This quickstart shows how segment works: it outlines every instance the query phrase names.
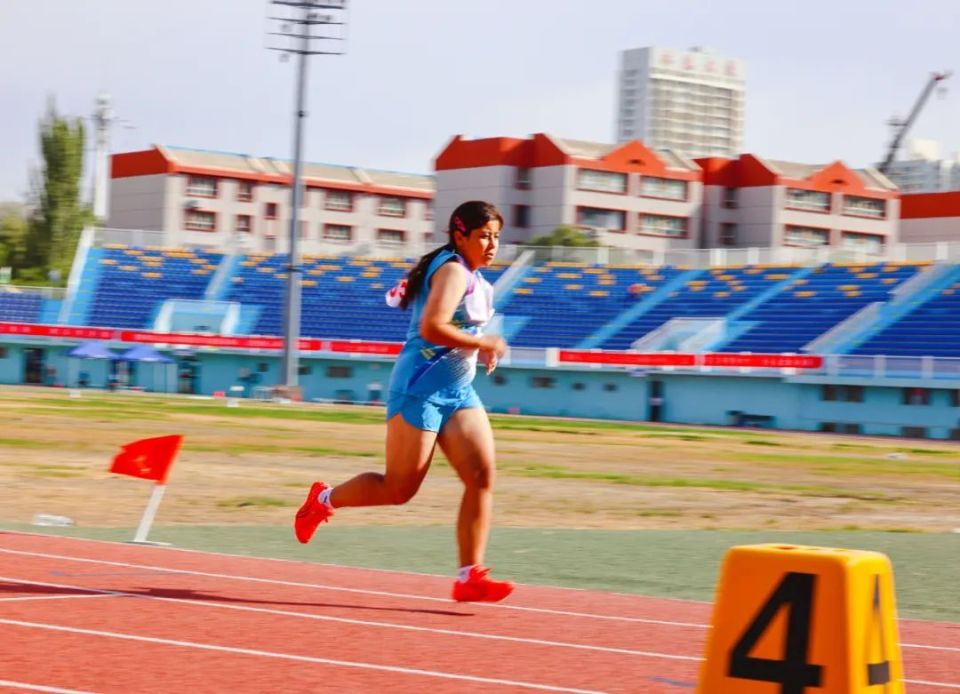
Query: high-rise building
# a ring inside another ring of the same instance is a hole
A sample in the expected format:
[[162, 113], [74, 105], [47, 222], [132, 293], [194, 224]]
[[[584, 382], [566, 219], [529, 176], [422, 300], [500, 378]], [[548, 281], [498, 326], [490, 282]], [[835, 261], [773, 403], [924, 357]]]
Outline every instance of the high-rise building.
[[960, 154], [955, 155], [952, 160], [942, 158], [939, 142], [931, 140], [912, 140], [909, 145], [907, 159], [891, 161], [886, 173], [887, 177], [897, 185], [900, 190], [906, 193], [935, 192], [960, 190]]
[[652, 47], [622, 51], [619, 78], [617, 117], [615, 137], [618, 142], [640, 140], [650, 147], [672, 149], [688, 157], [722, 156], [735, 158], [742, 151], [744, 114], [745, 66], [743, 61], [719, 56], [699, 48], [683, 51]]

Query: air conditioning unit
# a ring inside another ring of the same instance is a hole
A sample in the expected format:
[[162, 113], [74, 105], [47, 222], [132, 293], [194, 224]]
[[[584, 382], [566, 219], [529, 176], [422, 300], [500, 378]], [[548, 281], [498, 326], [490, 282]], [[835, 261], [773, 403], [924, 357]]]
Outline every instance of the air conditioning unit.
[[184, 209], [191, 210], [200, 208], [201, 204], [196, 200], [187, 200], [184, 204]]

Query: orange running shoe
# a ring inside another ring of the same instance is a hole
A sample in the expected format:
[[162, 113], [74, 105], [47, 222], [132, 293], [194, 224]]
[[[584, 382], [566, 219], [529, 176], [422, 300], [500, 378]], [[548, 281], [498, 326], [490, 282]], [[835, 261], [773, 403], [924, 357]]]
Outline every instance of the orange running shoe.
[[496, 581], [487, 577], [490, 569], [480, 566], [473, 566], [470, 571], [467, 580], [462, 582], [458, 580], [454, 584], [452, 594], [453, 599], [458, 602], [498, 602], [504, 599], [513, 592], [514, 584], [507, 581]]
[[320, 502], [318, 498], [319, 493], [328, 488], [326, 484], [318, 481], [312, 485], [305, 501], [296, 514], [294, 525], [295, 533], [299, 542], [305, 544], [309, 542], [320, 523], [326, 522], [335, 512], [326, 505]]

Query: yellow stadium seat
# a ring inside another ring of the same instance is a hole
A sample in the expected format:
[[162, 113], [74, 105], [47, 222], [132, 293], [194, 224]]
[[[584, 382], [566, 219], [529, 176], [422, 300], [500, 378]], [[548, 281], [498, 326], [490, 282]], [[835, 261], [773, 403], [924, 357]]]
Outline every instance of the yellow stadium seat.
[[589, 295], [592, 297], [604, 297], [608, 296], [608, 292], [603, 290], [592, 290]]
[[568, 284], [564, 285], [564, 289], [574, 291], [583, 289], [583, 285], [582, 284], [578, 284], [572, 283], [574, 284]]
[[816, 292], [809, 290], [800, 291], [794, 292], [794, 295], [799, 298], [807, 298], [815, 296]]
[[138, 267], [133, 265], [123, 265], [118, 268], [123, 271], [134, 271], [138, 270]]
[[108, 258], [105, 258], [101, 259], [100, 263], [106, 265], [116, 265], [117, 263], [118, 262], [114, 259]]
[[352, 276], [346, 275], [342, 275], [337, 277], [337, 282], [348, 283], [352, 282], [356, 279]]
[[539, 283], [542, 281], [541, 278], [535, 277], [528, 277], [523, 280], [524, 283]]
[[158, 279], [162, 277], [162, 273], [154, 272], [142, 272], [142, 277], [149, 279]]

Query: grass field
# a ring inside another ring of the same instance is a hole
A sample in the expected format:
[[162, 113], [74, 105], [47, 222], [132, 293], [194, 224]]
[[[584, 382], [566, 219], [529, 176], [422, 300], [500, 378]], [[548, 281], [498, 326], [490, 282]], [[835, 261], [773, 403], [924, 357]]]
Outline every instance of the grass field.
[[[796, 542], [886, 551], [894, 561], [903, 612], [944, 620], [960, 601], [955, 560], [960, 551], [960, 479], [960, 448], [950, 443], [781, 432], [494, 416], [499, 471], [495, 533], [488, 561], [521, 580], [708, 599], [724, 548], [743, 542]], [[335, 483], [361, 471], [382, 468], [383, 414], [381, 409], [243, 402], [239, 408], [227, 408], [222, 400], [88, 392], [75, 399], [63, 390], [4, 387], [0, 392], [0, 412], [6, 425], [0, 433], [0, 524], [26, 530], [34, 513], [65, 514], [77, 522], [66, 533], [129, 540], [149, 494], [149, 483], [108, 474], [107, 466], [121, 444], [148, 436], [179, 433], [186, 436], [151, 537], [188, 547], [289, 558], [448, 573], [454, 555], [452, 529], [461, 485], [439, 454], [421, 493], [408, 506], [344, 511], [322, 531], [323, 544], [302, 548], [292, 540], [289, 522], [309, 483], [317, 477]]]

